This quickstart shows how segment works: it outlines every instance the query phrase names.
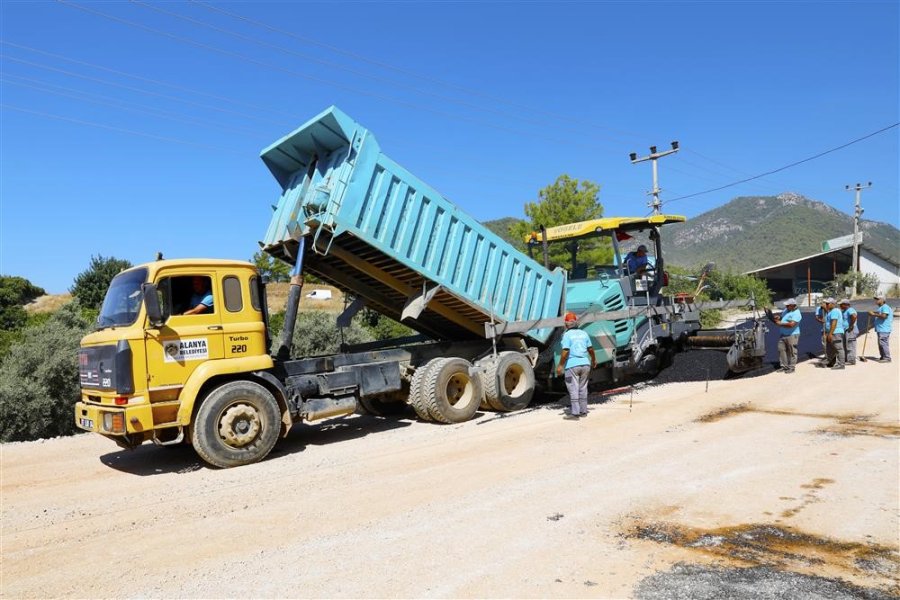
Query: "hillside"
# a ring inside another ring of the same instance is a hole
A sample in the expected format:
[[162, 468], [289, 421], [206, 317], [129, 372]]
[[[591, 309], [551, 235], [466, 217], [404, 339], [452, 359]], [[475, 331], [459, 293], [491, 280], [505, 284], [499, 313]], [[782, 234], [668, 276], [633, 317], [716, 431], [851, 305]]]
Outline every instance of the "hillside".
[[523, 219], [512, 217], [505, 217], [499, 219], [483, 222], [483, 225], [506, 241], [517, 247], [520, 247], [520, 241], [514, 239], [509, 230], [511, 226], [523, 221]]
[[[820, 252], [822, 241], [852, 233], [853, 221], [851, 216], [824, 204], [793, 193], [785, 193], [778, 196], [756, 197], [739, 197], [722, 206], [692, 218], [686, 223], [668, 227], [667, 246], [669, 264], [695, 266], [712, 260], [721, 268], [744, 271]], [[900, 230], [888, 224], [864, 220], [860, 222], [865, 244], [895, 259], [900, 258]]]
[[[740, 272], [820, 252], [822, 241], [852, 233], [853, 217], [823, 203], [792, 193], [785, 193], [777, 196], [739, 197], [724, 205], [692, 218], [686, 223], [667, 227], [664, 245], [670, 265], [693, 267], [712, 261], [720, 268]], [[900, 230], [889, 224], [873, 221], [861, 220], [861, 229], [864, 233], [864, 244], [875, 249], [884, 255], [900, 260]], [[521, 220], [512, 216], [483, 223], [490, 229], [513, 243], [508, 233], [509, 226]]]

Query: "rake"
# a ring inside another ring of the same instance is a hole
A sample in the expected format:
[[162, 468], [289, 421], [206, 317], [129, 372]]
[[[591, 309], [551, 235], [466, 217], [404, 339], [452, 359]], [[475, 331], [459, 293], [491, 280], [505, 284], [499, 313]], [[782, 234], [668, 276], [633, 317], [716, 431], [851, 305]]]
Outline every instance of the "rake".
[[866, 325], [866, 331], [864, 337], [864, 341], [862, 349], [857, 358], [860, 362], [866, 362], [868, 359], [864, 356], [869, 330], [869, 326], [870, 318], [867, 314]]

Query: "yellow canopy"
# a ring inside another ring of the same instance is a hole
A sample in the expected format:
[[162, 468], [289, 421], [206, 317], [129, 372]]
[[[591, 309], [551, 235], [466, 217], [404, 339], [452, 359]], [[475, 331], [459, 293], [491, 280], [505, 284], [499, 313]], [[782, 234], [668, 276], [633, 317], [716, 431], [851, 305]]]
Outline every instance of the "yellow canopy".
[[[546, 228], [548, 242], [582, 237], [601, 232], [618, 230], [627, 231], [643, 229], [650, 226], [656, 226], [687, 221], [686, 217], [677, 215], [655, 215], [647, 217], [617, 217], [603, 218], [579, 222]], [[540, 232], [534, 232], [525, 238], [526, 243], [540, 241], [541, 237]]]

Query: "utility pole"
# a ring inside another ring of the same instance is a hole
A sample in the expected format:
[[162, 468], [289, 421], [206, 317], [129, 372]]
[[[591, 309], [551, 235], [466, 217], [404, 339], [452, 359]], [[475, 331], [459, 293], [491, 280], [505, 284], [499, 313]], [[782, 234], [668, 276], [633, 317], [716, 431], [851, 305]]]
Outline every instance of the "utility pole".
[[679, 142], [674, 140], [671, 144], [671, 150], [661, 152], [657, 152], [657, 146], [651, 146], [649, 155], [644, 157], [638, 158], [635, 152], [630, 153], [629, 157], [633, 165], [634, 164], [648, 160], [652, 161], [653, 188], [650, 193], [653, 197], [653, 201], [647, 204], [653, 209], [653, 214], [657, 215], [661, 214], [661, 202], [659, 198], [660, 189], [658, 183], [658, 177], [657, 160], [662, 157], [676, 153], [679, 149]]
[[859, 220], [864, 211], [861, 207], [861, 194], [862, 190], [870, 188], [873, 182], [868, 182], [864, 187], [859, 182], [852, 189], [849, 184], [845, 186], [845, 191], [855, 191], [854, 229], [853, 234], [853, 255], [851, 268], [850, 272], [855, 274], [858, 268], [859, 248], [858, 238], [859, 236]]

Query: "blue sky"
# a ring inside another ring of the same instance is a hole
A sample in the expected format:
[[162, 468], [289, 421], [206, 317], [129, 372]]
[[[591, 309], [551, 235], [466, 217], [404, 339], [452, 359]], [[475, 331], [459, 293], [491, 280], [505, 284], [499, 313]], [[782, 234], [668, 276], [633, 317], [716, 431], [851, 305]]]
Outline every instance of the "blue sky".
[[[663, 201], [711, 189], [815, 155], [899, 122], [900, 2], [502, 2], [252, 2], [5, 2], [1, 4], [2, 96], [0, 115], [0, 273], [25, 276], [55, 294], [66, 290], [94, 253], [145, 263], [160, 249], [168, 258], [196, 256], [248, 259], [257, 248], [280, 190], [258, 157], [260, 150], [333, 103], [374, 132], [385, 152], [480, 220], [523, 215], [523, 205], [562, 173], [599, 182], [606, 215], [644, 215], [651, 182], [650, 163], [631, 165], [627, 154], [680, 140], [682, 151], [659, 162]], [[854, 198], [844, 185], [872, 181], [863, 198], [867, 218], [899, 224], [898, 127], [831, 154], [759, 180], [664, 205], [665, 212], [694, 216], [741, 195], [772, 195], [791, 190], [849, 212]]]

